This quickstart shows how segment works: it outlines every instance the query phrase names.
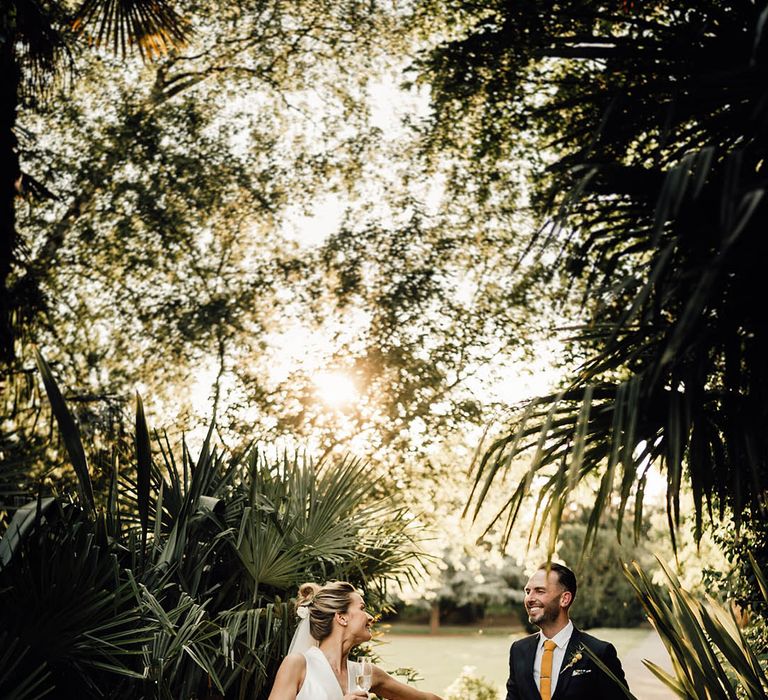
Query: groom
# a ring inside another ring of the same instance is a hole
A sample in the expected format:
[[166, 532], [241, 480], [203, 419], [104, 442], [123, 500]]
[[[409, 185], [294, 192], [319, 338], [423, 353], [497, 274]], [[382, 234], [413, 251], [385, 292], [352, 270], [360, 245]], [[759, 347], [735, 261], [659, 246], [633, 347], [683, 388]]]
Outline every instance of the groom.
[[569, 610], [577, 591], [576, 577], [570, 568], [552, 562], [548, 569], [545, 564], [531, 576], [525, 588], [525, 606], [531, 623], [539, 627], [540, 632], [517, 641], [511, 645], [506, 700], [618, 700], [626, 697], [619, 685], [597, 666], [584, 649], [588, 649], [627, 687], [624, 673], [613, 645], [579, 631], [569, 619]]

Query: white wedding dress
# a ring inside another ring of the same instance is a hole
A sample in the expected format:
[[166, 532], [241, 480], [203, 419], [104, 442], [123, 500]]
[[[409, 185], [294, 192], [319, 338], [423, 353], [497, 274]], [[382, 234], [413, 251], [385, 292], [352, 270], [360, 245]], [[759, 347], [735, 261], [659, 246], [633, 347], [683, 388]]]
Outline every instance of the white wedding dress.
[[[306, 672], [304, 681], [295, 700], [342, 700], [343, 692], [331, 667], [326, 657], [318, 647], [314, 646], [303, 652], [306, 662]], [[355, 676], [357, 672], [357, 662], [348, 661], [348, 688], [351, 690], [355, 688]]]

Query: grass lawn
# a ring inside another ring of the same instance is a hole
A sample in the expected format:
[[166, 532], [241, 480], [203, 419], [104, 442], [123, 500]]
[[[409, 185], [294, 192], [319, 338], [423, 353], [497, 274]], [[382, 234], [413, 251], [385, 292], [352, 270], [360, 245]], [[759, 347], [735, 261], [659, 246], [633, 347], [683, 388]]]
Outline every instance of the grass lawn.
[[[390, 672], [402, 667], [414, 668], [423, 679], [416, 684], [418, 688], [442, 694], [447, 686], [455, 680], [465, 666], [475, 666], [474, 675], [481, 676], [502, 690], [507, 680], [509, 646], [516, 639], [526, 635], [521, 629], [503, 628], [475, 629], [464, 627], [446, 627], [437, 635], [430, 635], [425, 627], [380, 625], [379, 629], [384, 633], [381, 639], [383, 643], [377, 646], [376, 651], [382, 660], [381, 667]], [[594, 629], [589, 632], [602, 639], [612, 642], [616, 647], [620, 658], [647, 636], [649, 629]]]

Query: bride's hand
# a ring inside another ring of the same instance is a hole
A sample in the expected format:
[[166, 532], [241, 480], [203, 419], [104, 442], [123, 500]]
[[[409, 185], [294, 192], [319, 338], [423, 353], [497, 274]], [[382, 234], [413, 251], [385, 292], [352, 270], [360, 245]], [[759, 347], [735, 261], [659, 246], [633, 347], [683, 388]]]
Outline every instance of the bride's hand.
[[353, 690], [343, 696], [343, 700], [368, 700], [369, 695], [366, 691], [360, 690]]

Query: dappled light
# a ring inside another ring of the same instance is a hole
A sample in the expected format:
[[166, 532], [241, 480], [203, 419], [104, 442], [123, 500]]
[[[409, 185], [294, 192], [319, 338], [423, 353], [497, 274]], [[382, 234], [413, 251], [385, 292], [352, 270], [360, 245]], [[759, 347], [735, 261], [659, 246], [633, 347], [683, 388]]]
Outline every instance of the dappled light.
[[339, 409], [352, 409], [359, 394], [355, 383], [352, 377], [341, 371], [319, 372], [313, 379], [319, 400], [332, 408]]

